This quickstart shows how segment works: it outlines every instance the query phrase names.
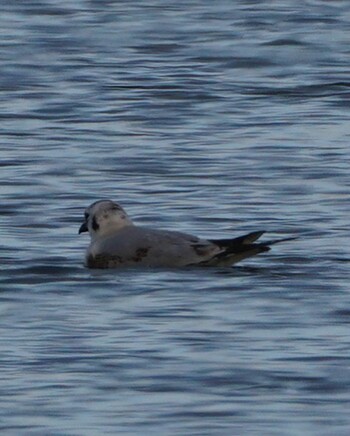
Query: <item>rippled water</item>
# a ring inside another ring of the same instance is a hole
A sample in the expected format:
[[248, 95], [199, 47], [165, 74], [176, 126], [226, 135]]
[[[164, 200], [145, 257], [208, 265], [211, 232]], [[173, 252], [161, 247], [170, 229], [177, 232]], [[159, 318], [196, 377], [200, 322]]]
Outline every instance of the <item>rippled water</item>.
[[[350, 10], [349, 1], [198, 1], [38, 1], [1, 2], [0, 29], [0, 135], [1, 139], [0, 304], [0, 426], [2, 434], [48, 435], [155, 434], [208, 435], [263, 434], [270, 435], [348, 435], [350, 430], [349, 239], [349, 142], [350, 52], [348, 34]], [[272, 238], [299, 234], [299, 240], [276, 246], [270, 253], [248, 260], [233, 269], [136, 271], [89, 271], [81, 265], [88, 238], [77, 234], [85, 206], [99, 198], [112, 198], [121, 203], [138, 223], [194, 233], [204, 237], [225, 237], [264, 228]]]

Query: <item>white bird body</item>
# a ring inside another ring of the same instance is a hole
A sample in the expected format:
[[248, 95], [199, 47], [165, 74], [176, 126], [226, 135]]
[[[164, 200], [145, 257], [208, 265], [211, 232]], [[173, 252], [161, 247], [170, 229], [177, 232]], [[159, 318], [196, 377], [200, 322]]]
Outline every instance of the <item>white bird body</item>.
[[154, 266], [161, 267], [181, 267], [201, 262], [209, 259], [214, 255], [221, 251], [218, 247], [208, 241], [197, 238], [183, 233], [151, 229], [132, 225], [128, 225], [111, 235], [93, 240], [87, 252], [86, 262], [87, 266], [92, 266], [97, 262], [107, 263], [109, 268], [120, 266], [131, 266], [135, 264], [150, 267]]
[[89, 231], [91, 238], [91, 243], [87, 250], [85, 258], [85, 265], [90, 268], [112, 268], [136, 266], [149, 267], [162, 267], [211, 266], [225, 266], [232, 265], [243, 259], [269, 250], [269, 245], [282, 240], [265, 243], [254, 243], [264, 232], [253, 232], [238, 238], [217, 240], [208, 240], [180, 232], [148, 228], [135, 225], [121, 206], [109, 200], [102, 200], [94, 203], [85, 210], [85, 221], [80, 228], [79, 233]]

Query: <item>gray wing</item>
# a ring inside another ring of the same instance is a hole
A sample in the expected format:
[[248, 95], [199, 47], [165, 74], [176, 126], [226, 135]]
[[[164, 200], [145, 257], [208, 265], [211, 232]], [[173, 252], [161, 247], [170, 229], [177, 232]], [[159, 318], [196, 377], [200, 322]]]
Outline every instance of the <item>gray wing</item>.
[[223, 250], [217, 244], [194, 236], [179, 232], [152, 229], [134, 226], [127, 226], [111, 237], [98, 240], [92, 243], [87, 253], [86, 262], [87, 266], [94, 268], [112, 268], [122, 266], [128, 266], [139, 265], [151, 267], [178, 267], [199, 264], [209, 260], [214, 256]]

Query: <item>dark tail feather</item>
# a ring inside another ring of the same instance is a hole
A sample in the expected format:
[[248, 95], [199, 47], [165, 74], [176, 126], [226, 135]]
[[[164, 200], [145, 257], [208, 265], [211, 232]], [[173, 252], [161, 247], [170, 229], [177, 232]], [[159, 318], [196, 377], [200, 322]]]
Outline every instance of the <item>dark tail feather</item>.
[[271, 240], [261, 243], [261, 245], [268, 246], [273, 245], [277, 243], [290, 241], [298, 239], [297, 237], [287, 237], [289, 238], [284, 238], [275, 240]]
[[217, 245], [221, 248], [234, 249], [240, 247], [241, 245], [245, 245], [250, 244], [254, 242], [262, 236], [265, 232], [266, 231], [255, 231], [257, 232], [252, 232], [243, 236], [232, 239], [225, 239], [211, 240], [209, 241]]
[[209, 261], [210, 264], [225, 265], [237, 263], [239, 261], [263, 252], [266, 252], [270, 250], [270, 246], [280, 242], [284, 242], [297, 239], [294, 237], [285, 238], [276, 240], [272, 240], [260, 243], [253, 243], [257, 240], [266, 232], [262, 231], [258, 231], [233, 239], [227, 239], [211, 240], [211, 242], [219, 246], [219, 247], [224, 250]]

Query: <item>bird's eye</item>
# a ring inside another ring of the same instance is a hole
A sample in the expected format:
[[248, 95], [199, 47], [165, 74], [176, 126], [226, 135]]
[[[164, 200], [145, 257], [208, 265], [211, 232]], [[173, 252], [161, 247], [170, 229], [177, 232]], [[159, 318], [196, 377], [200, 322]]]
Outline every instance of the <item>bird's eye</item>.
[[85, 212], [84, 215], [86, 221], [87, 221], [89, 217], [89, 213]]

